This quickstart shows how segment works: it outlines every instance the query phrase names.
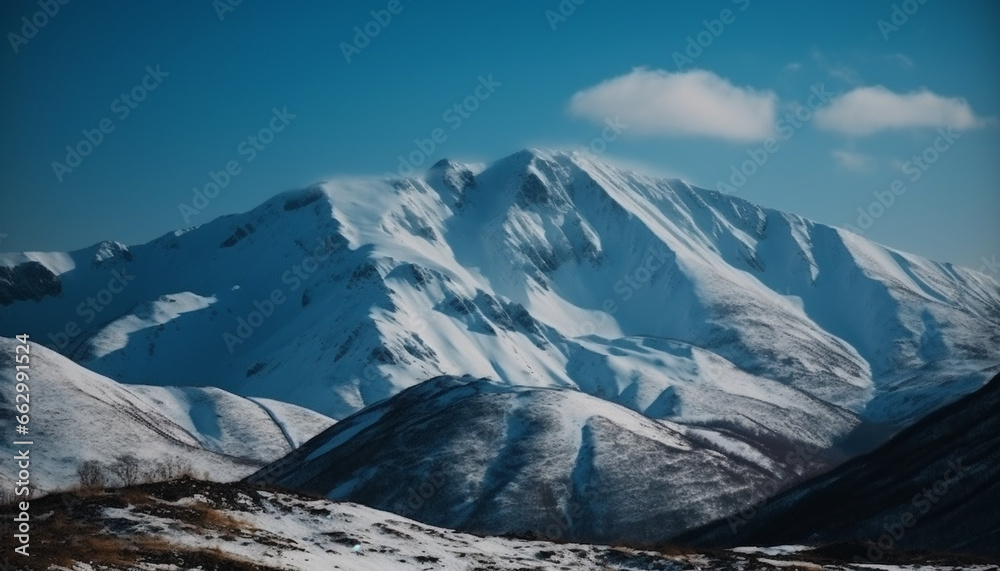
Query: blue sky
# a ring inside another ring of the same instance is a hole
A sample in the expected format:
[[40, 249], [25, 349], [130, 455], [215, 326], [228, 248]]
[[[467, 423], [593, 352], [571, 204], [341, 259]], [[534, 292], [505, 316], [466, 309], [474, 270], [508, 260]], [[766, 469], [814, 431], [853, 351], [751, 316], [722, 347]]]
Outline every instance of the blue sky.
[[[38, 0], [3, 2], [0, 18], [7, 42], [0, 51], [4, 135], [0, 140], [0, 250], [69, 250], [107, 239], [139, 244], [168, 231], [252, 207], [278, 192], [334, 176], [389, 173], [438, 127], [446, 132], [422, 166], [444, 157], [481, 161], [497, 159], [527, 146], [580, 148], [601, 135], [604, 120], [616, 117], [629, 127], [604, 151], [607, 159], [716, 189], [720, 182], [751, 201], [836, 225], [851, 224], [873, 240], [916, 253], [977, 268], [1000, 254], [1000, 77], [998, 71], [1000, 3], [932, 0], [843, 2], [728, 0], [677, 3], [550, 0], [486, 0], [465, 3], [422, 0], [329, 2], [202, 1], [96, 2], [42, 0], [55, 15], [42, 17]], [[238, 167], [218, 196], [186, 221], [178, 208], [228, 166]], [[458, 122], [447, 110], [474, 95], [481, 79], [493, 81], [492, 91]], [[99, 143], [69, 171], [66, 147], [85, 141], [84, 129]], [[730, 184], [738, 169], [752, 173], [740, 187]], [[247, 139], [269, 126], [282, 129], [254, 142]], [[365, 46], [354, 30], [378, 31]], [[808, 119], [791, 123], [784, 118], [797, 110]], [[808, 97], [821, 87], [828, 95], [822, 102]]]

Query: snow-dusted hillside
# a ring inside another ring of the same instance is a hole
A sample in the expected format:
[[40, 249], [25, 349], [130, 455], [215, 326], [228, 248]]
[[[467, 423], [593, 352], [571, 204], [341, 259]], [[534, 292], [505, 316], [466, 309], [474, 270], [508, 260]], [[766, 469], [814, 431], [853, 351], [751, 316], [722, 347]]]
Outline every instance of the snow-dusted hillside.
[[[213, 385], [238, 394], [294, 402], [339, 419], [439, 373], [486, 376], [515, 385], [574, 387], [655, 418], [748, 426], [754, 422], [732, 412], [733, 399], [748, 397], [779, 406], [817, 399], [871, 421], [903, 424], [982, 385], [1000, 360], [1000, 286], [984, 274], [887, 249], [847, 232], [676, 181], [648, 178], [576, 154], [524, 150], [478, 171], [444, 160], [421, 177], [403, 180], [341, 180], [277, 196], [256, 209], [130, 247], [110, 242], [67, 254], [9, 254], [0, 256], [0, 335], [30, 333], [88, 367], [122, 382], [163, 385]], [[761, 389], [759, 378], [788, 389]]]
[[[249, 480], [360, 503], [406, 515], [431, 524], [490, 535], [531, 532], [557, 539], [638, 544], [665, 540], [685, 530], [729, 514], [731, 509], [762, 499], [761, 490], [778, 488], [781, 480], [795, 477], [783, 463], [787, 448], [752, 447], [731, 436], [648, 418], [629, 409], [572, 389], [515, 387], [483, 379], [441, 377], [424, 382], [341, 422], [282, 459], [252, 476]], [[804, 439], [824, 440], [850, 420], [833, 406], [782, 417], [753, 410], [753, 399], [744, 400], [748, 412], [762, 418], [761, 432], [741, 435], [747, 442], [768, 432], [768, 423], [788, 423], [774, 431], [799, 431]]]
[[[303, 441], [332, 425], [332, 419], [294, 405], [252, 400], [213, 388], [148, 387], [123, 385], [90, 371], [41, 346], [32, 343], [30, 357], [30, 432], [22, 440], [31, 440], [31, 488], [37, 493], [67, 488], [78, 482], [76, 470], [83, 461], [96, 460], [109, 465], [119, 455], [132, 454], [147, 463], [177, 458], [189, 464], [196, 474], [223, 481], [235, 480], [288, 453]], [[0, 424], [0, 431], [13, 436], [16, 416], [13, 389], [15, 385], [14, 350], [17, 341], [0, 337]], [[11, 458], [18, 448], [9, 437], [0, 446], [0, 453]], [[17, 472], [5, 470], [0, 477], [11, 490], [8, 480]]]
[[687, 545], [731, 545], [736, 542], [790, 543], [800, 541], [825, 544], [848, 541], [869, 541], [879, 546], [867, 552], [867, 558], [879, 560], [887, 543], [901, 549], [918, 549], [972, 554], [1000, 559], [1000, 446], [1000, 375], [982, 389], [930, 414], [869, 454], [853, 459], [834, 470], [795, 487], [757, 507], [752, 517], [721, 521], [686, 535], [680, 541]]
[[[858, 571], [874, 568], [895, 571], [998, 571], [996, 565], [976, 564], [959, 557], [916, 557], [889, 552], [883, 561], [907, 564], [872, 566], [854, 563], [850, 549], [814, 551], [804, 546], [752, 547], [706, 552], [673, 548], [656, 550], [477, 536], [423, 524], [403, 517], [351, 503], [342, 503], [244, 486], [214, 484], [188, 480], [88, 495], [60, 494], [33, 502], [47, 517], [32, 535], [32, 557], [12, 560], [18, 569], [89, 571], [121, 569], [131, 571], [185, 571], [193, 569], [221, 569], [239, 571], [327, 571], [334, 569], [357, 571], [689, 571], [775, 571], [783, 569]], [[11, 519], [14, 515], [0, 506], [0, 516]]]

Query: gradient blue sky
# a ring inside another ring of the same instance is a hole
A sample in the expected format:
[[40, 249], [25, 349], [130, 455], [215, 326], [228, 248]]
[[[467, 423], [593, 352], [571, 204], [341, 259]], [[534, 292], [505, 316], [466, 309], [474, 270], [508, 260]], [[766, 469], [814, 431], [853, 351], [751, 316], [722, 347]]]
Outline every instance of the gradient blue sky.
[[[397, 169], [398, 156], [414, 150], [414, 140], [445, 126], [448, 136], [423, 166], [444, 157], [482, 161], [494, 160], [528, 146], [575, 147], [600, 135], [601, 125], [585, 117], [620, 104], [645, 113], [618, 94], [602, 99], [587, 90], [617, 77], [626, 91], [637, 67], [648, 77], [681, 79], [673, 56], [725, 9], [733, 10], [732, 23], [686, 68], [745, 93], [768, 94], [779, 115], [805, 101], [815, 84], [839, 95], [879, 85], [897, 97], [926, 89], [930, 102], [973, 114], [958, 140], [914, 183], [901, 170], [902, 164], [934, 143], [938, 119], [900, 118], [902, 124], [869, 134], [843, 133], [811, 121], [795, 131], [737, 193], [752, 201], [835, 225], [856, 224], [858, 213], [900, 178], [908, 187], [866, 232], [866, 237], [904, 250], [976, 268], [1000, 253], [1000, 76], [1000, 6], [997, 2], [928, 0], [886, 39], [876, 22], [890, 19], [895, 1], [842, 2], [733, 0], [684, 2], [586, 0], [554, 28], [545, 11], [559, 11], [559, 0], [443, 2], [401, 0], [402, 11], [348, 64], [340, 48], [389, 1], [320, 2], [244, 0], [221, 20], [211, 1], [69, 2], [15, 52], [9, 40], [39, 8], [36, 1], [8, 0], [0, 8], [0, 24], [7, 40], [0, 50], [2, 82], [0, 157], [0, 251], [76, 249], [107, 238], [137, 244], [186, 225], [177, 207], [230, 160], [238, 160], [243, 170], [191, 223], [201, 224], [219, 215], [249, 209], [275, 193], [341, 174], [379, 174]], [[607, 149], [608, 158], [713, 188], [761, 142], [668, 129], [629, 129]], [[116, 129], [60, 183], [51, 165], [106, 117]], [[442, 112], [474, 92], [478, 76], [491, 74], [501, 85], [457, 130], [449, 129]], [[236, 147], [268, 123], [274, 108], [286, 108], [297, 117], [249, 164]], [[171, 74], [123, 119], [110, 109], [114, 100], [141, 81], [148, 65]], [[570, 99], [582, 90], [598, 108], [571, 114]], [[867, 119], [879, 123], [886, 112]]]

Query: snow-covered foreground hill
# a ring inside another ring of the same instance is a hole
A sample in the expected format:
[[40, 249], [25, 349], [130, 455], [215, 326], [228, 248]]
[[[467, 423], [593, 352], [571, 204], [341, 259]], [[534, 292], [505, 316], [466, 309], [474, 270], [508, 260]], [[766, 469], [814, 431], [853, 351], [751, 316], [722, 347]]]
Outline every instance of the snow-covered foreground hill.
[[[153, 463], [176, 459], [190, 466], [194, 473], [222, 481], [235, 480], [280, 457], [333, 424], [333, 420], [302, 407], [261, 399], [248, 399], [214, 388], [149, 387], [124, 385], [90, 371], [44, 347], [31, 344], [29, 373], [29, 433], [19, 440], [31, 440], [30, 487], [37, 494], [78, 484], [77, 468], [86, 460], [95, 460], [109, 466], [119, 455], [132, 454], [141, 460], [144, 468]], [[15, 413], [15, 387], [14, 348], [19, 342], [0, 337], [0, 425], [2, 433], [14, 436]], [[17, 454], [18, 447], [9, 437], [0, 446], [0, 451], [7, 459]], [[13, 491], [14, 470], [0, 471], [0, 484]]]
[[[356, 504], [335, 502], [229, 484], [213, 484], [191, 480], [83, 495], [61, 494], [38, 501], [38, 508], [48, 514], [33, 534], [32, 557], [10, 560], [16, 569], [167, 571], [210, 569], [270, 571], [276, 570], [425, 571], [530, 571], [534, 570], [597, 571], [764, 571], [781, 569], [926, 571], [938, 570], [997, 571], [996, 565], [973, 564], [954, 558], [922, 558], [922, 564], [868, 566], [851, 564], [846, 557], [793, 545], [774, 548], [742, 548], [731, 551], [642, 550], [604, 546], [476, 536], [424, 524]], [[894, 562], [898, 554], [891, 554], [885, 561]]]

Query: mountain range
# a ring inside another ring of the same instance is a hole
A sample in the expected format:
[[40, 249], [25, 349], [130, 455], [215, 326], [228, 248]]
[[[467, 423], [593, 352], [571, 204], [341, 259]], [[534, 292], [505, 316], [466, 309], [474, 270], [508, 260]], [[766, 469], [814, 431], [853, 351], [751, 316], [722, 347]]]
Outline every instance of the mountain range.
[[[591, 541], [664, 539], [739, 510], [872, 447], [924, 416], [980, 388], [1000, 369], [1000, 286], [991, 276], [880, 246], [850, 232], [763, 207], [737, 197], [619, 168], [592, 156], [559, 151], [525, 150], [483, 166], [442, 160], [417, 177], [381, 179], [339, 179], [279, 194], [256, 208], [131, 246], [110, 241], [69, 253], [0, 254], [0, 336], [24, 334], [69, 358], [42, 352], [40, 358], [67, 369], [53, 378], [87, 378], [65, 397], [68, 404], [101, 382], [185, 430], [169, 436], [188, 445], [261, 463], [291, 453], [253, 477], [408, 514], [426, 522], [486, 533], [520, 532], [550, 535], [553, 524], [566, 536]], [[267, 446], [237, 436], [251, 409], [269, 433]], [[296, 451], [281, 430], [284, 414], [298, 418], [302, 439], [324, 431]], [[416, 508], [406, 507], [425, 482], [435, 491]], [[136, 416], [130, 413], [108, 425], [131, 424]]]

